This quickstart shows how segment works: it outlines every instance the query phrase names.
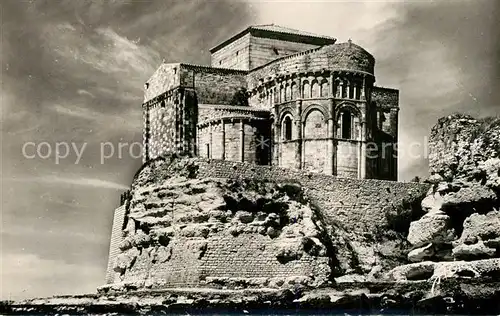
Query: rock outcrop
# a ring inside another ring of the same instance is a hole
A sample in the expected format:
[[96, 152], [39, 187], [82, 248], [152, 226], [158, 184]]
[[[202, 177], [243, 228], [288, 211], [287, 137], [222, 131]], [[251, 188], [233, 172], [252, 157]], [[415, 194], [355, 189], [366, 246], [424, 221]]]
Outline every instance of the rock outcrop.
[[[393, 188], [388, 185], [377, 199], [395, 203], [381, 212], [366, 214], [367, 220], [361, 220], [360, 213], [374, 209], [372, 204], [357, 205], [361, 200], [357, 193], [336, 203], [322, 193], [348, 191], [320, 191], [312, 179], [308, 188], [294, 181], [229, 177], [197, 177], [198, 165], [194, 159], [159, 159], [144, 166], [135, 177], [127, 204], [127, 212], [119, 247], [120, 253], [113, 262], [115, 282], [99, 288], [99, 295], [33, 300], [17, 303], [7, 302], [0, 305], [0, 312], [10, 314], [43, 313], [130, 313], [203, 311], [209, 313], [279, 311], [327, 309], [342, 312], [351, 311], [373, 313], [410, 310], [414, 313], [500, 314], [500, 121], [496, 119], [477, 120], [467, 116], [455, 115], [440, 120], [432, 130], [429, 185], [418, 187], [408, 200], [389, 200]], [[335, 210], [321, 210], [326, 205], [335, 205]], [[343, 183], [348, 188], [354, 188], [353, 183]], [[312, 201], [311, 196], [319, 197], [319, 201]]]
[[410, 224], [408, 240], [414, 248], [408, 255], [409, 260], [415, 262], [430, 260], [438, 261], [471, 260], [500, 257], [499, 237], [500, 231], [500, 213], [498, 209], [500, 205], [500, 119], [491, 118], [479, 120], [464, 115], [454, 115], [439, 120], [438, 124], [432, 129], [430, 143], [430, 176], [428, 182], [432, 183], [432, 188], [422, 202], [422, 209], [426, 215]]
[[203, 286], [242, 288], [249, 287], [266, 287], [275, 288], [296, 284], [315, 286], [327, 284], [336, 268], [332, 261], [333, 250], [324, 225], [313, 206], [309, 203], [301, 187], [294, 183], [279, 183], [246, 179], [241, 180], [208, 178], [196, 178], [193, 172], [196, 167], [194, 160], [180, 159], [171, 161], [158, 161], [156, 165], [150, 165], [141, 171], [133, 185], [123, 239], [119, 246], [121, 251], [114, 263], [115, 281], [109, 288], [166, 288], [176, 286], [205, 287]]

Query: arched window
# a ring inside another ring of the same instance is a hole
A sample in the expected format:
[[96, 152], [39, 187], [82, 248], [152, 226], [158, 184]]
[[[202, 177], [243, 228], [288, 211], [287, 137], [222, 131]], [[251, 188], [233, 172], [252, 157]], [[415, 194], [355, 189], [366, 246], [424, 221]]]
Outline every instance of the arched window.
[[294, 81], [291, 85], [291, 100], [293, 100], [297, 99], [297, 95], [298, 91], [297, 90], [297, 85]]
[[285, 91], [283, 86], [280, 86], [280, 97], [279, 101], [280, 103], [285, 101]]
[[320, 96], [320, 88], [319, 84], [317, 80], [313, 80], [312, 83], [312, 89], [311, 96], [314, 98], [316, 98]]
[[321, 84], [321, 97], [328, 97], [329, 93], [329, 85], [327, 80], [325, 79], [324, 79]]
[[349, 98], [349, 94], [351, 89], [350, 88], [350, 82], [347, 80], [343, 81], [342, 98]]
[[355, 113], [353, 109], [345, 108], [339, 112], [338, 121], [338, 125], [337, 134], [339, 138], [346, 139], [352, 139], [354, 140], [359, 138], [360, 134], [360, 126], [359, 117]]
[[291, 89], [289, 84], [286, 84], [285, 89], [285, 100], [288, 101], [292, 99], [291, 96]]
[[350, 112], [344, 111], [341, 116], [342, 123], [341, 138], [346, 139], [351, 139], [352, 133], [352, 117]]
[[324, 115], [321, 111], [317, 109], [312, 109], [307, 115], [305, 120], [303, 136], [304, 138], [313, 139], [327, 137], [327, 126]]
[[335, 89], [334, 94], [335, 92], [335, 97], [337, 98], [341, 98], [342, 83], [340, 79], [338, 78], [336, 79], [335, 80], [335, 85], [334, 87]]
[[287, 141], [292, 139], [292, 121], [290, 117], [291, 116], [286, 116], [284, 120], [283, 121], [282, 127], [283, 135], [284, 140], [288, 140]]
[[308, 81], [305, 81], [303, 85], [303, 98], [310, 98], [311, 96], [311, 90], [310, 85]]

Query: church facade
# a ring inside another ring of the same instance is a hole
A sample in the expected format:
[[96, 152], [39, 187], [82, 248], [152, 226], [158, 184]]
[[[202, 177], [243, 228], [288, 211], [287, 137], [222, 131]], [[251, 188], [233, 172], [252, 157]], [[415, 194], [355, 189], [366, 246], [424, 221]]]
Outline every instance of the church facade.
[[211, 49], [211, 66], [177, 63], [163, 63], [145, 84], [143, 109], [144, 129], [144, 162], [169, 153], [187, 154], [198, 157], [276, 166], [351, 178], [397, 180], [397, 157], [395, 146], [398, 136], [399, 90], [375, 86], [374, 57], [363, 48], [351, 42], [337, 43], [336, 39], [273, 25], [251, 26]]

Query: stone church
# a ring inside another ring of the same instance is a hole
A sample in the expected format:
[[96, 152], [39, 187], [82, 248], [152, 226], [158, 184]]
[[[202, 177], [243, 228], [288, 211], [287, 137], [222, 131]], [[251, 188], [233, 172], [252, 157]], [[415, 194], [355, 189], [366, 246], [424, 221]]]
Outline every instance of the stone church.
[[397, 157], [393, 144], [397, 143], [399, 100], [399, 91], [375, 86], [374, 57], [363, 48], [351, 42], [337, 43], [335, 38], [313, 34], [272, 24], [251, 26], [211, 49], [211, 66], [182, 63], [163, 63], [145, 84], [143, 109], [144, 129], [144, 162], [168, 153], [181, 153], [200, 157], [283, 167], [348, 178], [397, 180]]

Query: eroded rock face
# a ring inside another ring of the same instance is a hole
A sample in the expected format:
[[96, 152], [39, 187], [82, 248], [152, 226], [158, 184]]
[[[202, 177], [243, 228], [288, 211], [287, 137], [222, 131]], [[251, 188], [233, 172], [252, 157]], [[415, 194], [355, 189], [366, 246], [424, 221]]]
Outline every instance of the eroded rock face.
[[455, 237], [454, 231], [450, 224], [450, 217], [446, 215], [431, 215], [427, 214], [417, 221], [411, 222], [409, 230], [408, 241], [415, 247], [420, 247], [428, 243], [437, 244], [450, 243]]
[[400, 266], [390, 271], [384, 276], [386, 280], [397, 281], [433, 280], [449, 278], [497, 278], [500, 274], [500, 261], [499, 257], [494, 259], [490, 259], [470, 261], [437, 262], [427, 261]]
[[178, 285], [248, 287], [256, 286], [277, 287], [298, 284], [316, 286], [329, 282], [334, 267], [331, 258], [333, 253], [327, 237], [326, 229], [305, 197], [301, 187], [292, 183], [278, 183], [248, 180], [212, 179], [197, 179], [189, 176], [189, 159], [180, 161], [159, 163], [148, 168], [163, 170], [163, 179], [150, 180], [153, 173], [147, 168], [138, 176], [131, 192], [130, 208], [124, 233], [125, 237], [120, 245], [121, 253], [117, 258], [114, 269], [116, 273], [115, 283], [124, 283], [133, 288], [173, 287]]
[[468, 217], [463, 224], [463, 231], [461, 237], [454, 242], [453, 254], [456, 259], [476, 259], [494, 257], [499, 256], [500, 244], [500, 211], [493, 211], [483, 215], [475, 213]]
[[[500, 190], [500, 119], [494, 118], [478, 120], [468, 116], [454, 115], [440, 120], [432, 130], [430, 142], [430, 168], [431, 174], [429, 181], [433, 186], [422, 202], [422, 209], [427, 214], [420, 219], [411, 223], [407, 240], [415, 247], [408, 255], [409, 260], [415, 262], [426, 260], [473, 260], [487, 258], [500, 257], [498, 245], [500, 227], [497, 210], [500, 204], [499, 196]], [[445, 251], [439, 256], [435, 249], [443, 246], [452, 252]]]

